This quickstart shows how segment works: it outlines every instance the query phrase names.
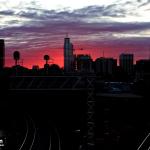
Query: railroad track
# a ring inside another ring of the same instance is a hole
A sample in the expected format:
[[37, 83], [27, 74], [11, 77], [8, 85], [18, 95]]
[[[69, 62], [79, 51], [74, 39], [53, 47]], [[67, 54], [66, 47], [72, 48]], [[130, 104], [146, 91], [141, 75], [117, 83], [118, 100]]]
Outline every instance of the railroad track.
[[17, 150], [61, 150], [61, 138], [59, 132], [57, 128], [49, 124], [40, 123], [43, 125], [41, 125], [34, 120], [31, 116], [27, 115], [26, 120], [26, 131], [23, 139], [20, 145]]
[[137, 149], [138, 150], [150, 150], [150, 133], [148, 133], [141, 143]]

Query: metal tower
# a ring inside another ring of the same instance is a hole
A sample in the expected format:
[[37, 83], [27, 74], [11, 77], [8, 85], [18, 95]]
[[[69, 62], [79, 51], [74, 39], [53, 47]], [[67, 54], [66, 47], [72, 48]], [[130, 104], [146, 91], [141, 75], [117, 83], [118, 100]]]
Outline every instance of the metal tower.
[[94, 135], [95, 131], [95, 105], [94, 90], [94, 78], [87, 78], [87, 91], [88, 89], [87, 93], [88, 91], [87, 95], [88, 93], [87, 98], [87, 150], [94, 150], [95, 144], [95, 133]]
[[95, 90], [94, 85], [95, 77], [89, 77], [85, 76], [85, 82], [87, 94], [86, 107], [86, 126], [85, 133], [83, 138], [83, 142], [82, 149], [80, 146], [80, 149], [85, 150], [95, 150]]

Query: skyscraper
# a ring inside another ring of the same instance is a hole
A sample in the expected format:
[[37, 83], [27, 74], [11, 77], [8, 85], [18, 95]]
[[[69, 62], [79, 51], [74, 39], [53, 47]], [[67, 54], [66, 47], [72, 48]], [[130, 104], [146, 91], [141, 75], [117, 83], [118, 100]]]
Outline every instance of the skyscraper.
[[133, 67], [133, 65], [134, 61], [133, 63], [134, 55], [132, 54], [121, 54], [119, 59], [119, 63], [121, 68], [124, 72], [128, 74], [132, 74], [133, 72], [134, 65]]
[[64, 40], [64, 71], [67, 72], [72, 72], [74, 67], [74, 64], [73, 66], [74, 62], [73, 49], [73, 45], [70, 41], [70, 39], [67, 35], [66, 38]]
[[0, 39], [0, 69], [3, 69], [4, 67], [4, 62], [5, 48], [5, 44], [3, 39]]

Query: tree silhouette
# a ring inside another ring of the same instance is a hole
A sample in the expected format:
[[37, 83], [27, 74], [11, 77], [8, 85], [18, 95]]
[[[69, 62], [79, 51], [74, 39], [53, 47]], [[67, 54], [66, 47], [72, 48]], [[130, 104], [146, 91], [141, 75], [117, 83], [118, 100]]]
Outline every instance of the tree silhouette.
[[18, 63], [18, 62], [20, 58], [20, 52], [19, 51], [15, 51], [13, 54], [13, 57], [15, 61], [15, 64], [17, 67]]
[[61, 74], [62, 72], [61, 68], [57, 65], [56, 64], [52, 64], [49, 69], [49, 72], [52, 74]]
[[49, 55], [44, 55], [44, 59], [46, 62], [46, 66], [48, 63], [49, 58], [50, 59]]

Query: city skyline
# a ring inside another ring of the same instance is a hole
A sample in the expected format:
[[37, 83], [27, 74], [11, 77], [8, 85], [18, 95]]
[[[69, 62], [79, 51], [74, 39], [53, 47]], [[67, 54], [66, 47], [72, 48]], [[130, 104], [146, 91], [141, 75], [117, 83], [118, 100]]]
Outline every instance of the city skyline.
[[[55, 64], [64, 69], [65, 69], [65, 63], [66, 63], [68, 59], [73, 60], [67, 65], [73, 65], [74, 62], [76, 58], [74, 57], [83, 56], [87, 57], [85, 56], [91, 57], [91, 59], [94, 63], [97, 59], [113, 59], [117, 61], [117, 66], [120, 66], [120, 57], [123, 55], [132, 55], [133, 57], [133, 64], [136, 64], [137, 61], [142, 60], [150, 60], [150, 50], [147, 57], [148, 58], [143, 58], [137, 59], [134, 54], [129, 51], [130, 52], [125, 51], [121, 53], [118, 53], [118, 54], [117, 58], [112, 56], [110, 57], [105, 55], [104, 49], [99, 56], [95, 56], [95, 58], [92, 58], [90, 52], [89, 53], [85, 53], [85, 49], [84, 52], [82, 48], [78, 50], [79, 52], [80, 53], [76, 53], [74, 48], [73, 43], [70, 42], [70, 37], [69, 39], [68, 33], [64, 39], [64, 47], [62, 51], [62, 60], [59, 62], [56, 62], [54, 63], [54, 59], [48, 53], [44, 53], [40, 55], [40, 60], [43, 62], [40, 64], [37, 63], [38, 61], [38, 59], [35, 58], [37, 61], [35, 61], [36, 63], [34, 64], [31, 63], [29, 67], [28, 64], [25, 64], [24, 66], [24, 60], [20, 51], [13, 51], [13, 53], [11, 55], [11, 61], [9, 62], [8, 63], [7, 56], [5, 56], [5, 50], [6, 44], [5, 46], [5, 41], [4, 39], [0, 39], [0, 40], [4, 42], [2, 46], [4, 46], [4, 49], [1, 49], [4, 57], [3, 59], [3, 63], [4, 67], [14, 67], [12, 66], [16, 65], [16, 60], [14, 60], [14, 54], [15, 52], [19, 52], [20, 57], [19, 55], [18, 65], [20, 65], [30, 69], [34, 67], [32, 66], [38, 66], [39, 68], [43, 68], [45, 64], [45, 56], [46, 54], [49, 58], [47, 62], [47, 64], [51, 65], [52, 64]], [[67, 52], [70, 55], [66, 56], [66, 38], [69, 42], [69, 43], [67, 42], [68, 47]], [[27, 60], [30, 60], [30, 58], [27, 58]], [[60, 65], [59, 63], [60, 63], [62, 64]], [[67, 60], [66, 59], [67, 57]], [[31, 61], [32, 63], [32, 60]]]
[[74, 2], [75, 1], [62, 0], [61, 2], [57, 0], [55, 2], [51, 1], [31, 0], [24, 1], [20, 0], [13, 1], [9, 0], [8, 1], [0, 0], [0, 9], [1, 7], [0, 15], [1, 19], [0, 26], [0, 33], [1, 31], [0, 39], [5, 39], [6, 51], [6, 66], [12, 66], [14, 62], [12, 55], [15, 50], [20, 51], [21, 55], [21, 59], [23, 59], [24, 65], [29, 68], [37, 64], [42, 68], [44, 64], [43, 55], [48, 54], [53, 59], [53, 63], [57, 64], [63, 67], [63, 40], [67, 32], [74, 45], [76, 55], [77, 54], [90, 54], [94, 60], [99, 57], [103, 57], [103, 50], [106, 58], [107, 57], [119, 58], [120, 53], [133, 53], [135, 57], [135, 60], [142, 59], [148, 59], [150, 54], [150, 47], [149, 43], [150, 39], [150, 23], [148, 19], [150, 2], [149, 0], [134, 0], [130, 1], [124, 0], [120, 1], [116, 0], [103, 1], [93, 0], [82, 0]]

